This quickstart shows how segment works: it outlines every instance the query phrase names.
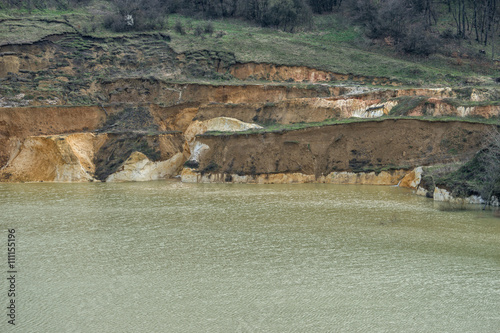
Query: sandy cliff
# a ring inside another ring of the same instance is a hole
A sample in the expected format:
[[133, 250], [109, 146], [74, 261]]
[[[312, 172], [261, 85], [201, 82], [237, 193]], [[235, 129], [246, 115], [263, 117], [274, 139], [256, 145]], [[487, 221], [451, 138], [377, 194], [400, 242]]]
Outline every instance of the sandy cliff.
[[[415, 166], [469, 158], [479, 147], [486, 125], [457, 122], [430, 122], [418, 120], [391, 120], [325, 125], [347, 119], [375, 119], [383, 117], [457, 117], [473, 119], [497, 118], [500, 112], [497, 89], [463, 88], [401, 88], [395, 80], [332, 72], [307, 67], [258, 63], [241, 63], [231, 54], [211, 51], [177, 54], [169, 47], [170, 36], [159, 34], [144, 37], [98, 39], [75, 34], [50, 35], [42, 40], [28, 44], [0, 45], [0, 181], [115, 181], [160, 179], [179, 175], [185, 161], [192, 169], [185, 169], [183, 178], [224, 181], [255, 182], [325, 182], [394, 184]], [[266, 133], [229, 134], [248, 129], [255, 131], [261, 126], [269, 128]], [[202, 136], [209, 130], [229, 132], [220, 136]], [[386, 85], [383, 89], [363, 84]], [[199, 78], [211, 78], [211, 82], [203, 82]], [[303, 129], [290, 130], [290, 125]], [[308, 127], [308, 123], [317, 123], [315, 127]]]
[[198, 137], [200, 142], [211, 148], [200, 157], [199, 172], [251, 175], [274, 173], [301, 173], [320, 177], [336, 171], [377, 171], [385, 168], [400, 169], [410, 169], [417, 166], [469, 158], [480, 148], [483, 136], [489, 125], [457, 122], [434, 122], [415, 120], [387, 120], [378, 122], [368, 122], [341, 124], [274, 133], [240, 134]]

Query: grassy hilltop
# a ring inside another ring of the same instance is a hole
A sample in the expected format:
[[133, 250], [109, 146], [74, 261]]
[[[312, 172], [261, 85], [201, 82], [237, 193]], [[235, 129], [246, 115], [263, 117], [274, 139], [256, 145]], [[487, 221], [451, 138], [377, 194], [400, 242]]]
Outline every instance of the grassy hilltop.
[[[120, 31], [109, 22], [110, 18], [115, 18], [120, 9], [120, 2], [96, 1], [71, 2], [65, 6], [57, 5], [57, 0], [54, 6], [29, 9], [0, 6], [0, 45], [31, 43], [53, 34], [76, 33], [84, 36], [100, 38], [114, 38], [161, 33], [170, 36], [169, 46], [177, 53], [191, 53], [202, 50], [206, 50], [232, 54], [237, 62], [251, 62], [303, 66], [339, 73], [391, 78], [407, 85], [497, 85], [496, 81], [500, 76], [500, 68], [497, 62], [492, 60], [491, 48], [469, 39], [432, 39], [430, 54], [424, 55], [419, 52], [404, 52], [389, 34], [384, 38], [373, 38], [365, 27], [346, 17], [347, 10], [342, 7], [329, 13], [312, 15], [306, 26], [300, 26], [291, 33], [277, 27], [265, 27], [255, 22], [241, 18], [202, 18], [208, 16], [201, 13], [191, 16], [165, 12], [160, 19], [160, 23], [134, 31]], [[450, 32], [454, 25], [452, 17], [445, 17], [431, 28], [437, 37]]]

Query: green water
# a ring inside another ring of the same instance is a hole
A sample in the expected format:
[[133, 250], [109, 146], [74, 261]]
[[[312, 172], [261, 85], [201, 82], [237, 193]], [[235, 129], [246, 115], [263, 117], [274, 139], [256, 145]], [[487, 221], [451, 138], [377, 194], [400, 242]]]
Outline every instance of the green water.
[[[0, 236], [4, 245], [2, 267], [0, 332], [37, 332], [500, 332], [500, 220], [480, 211], [440, 212], [431, 200], [415, 196], [410, 191], [394, 187], [342, 186], [324, 184], [270, 185], [181, 184], [177, 181], [110, 184], [0, 184]], [[16, 327], [7, 324], [7, 229], [16, 229]]]

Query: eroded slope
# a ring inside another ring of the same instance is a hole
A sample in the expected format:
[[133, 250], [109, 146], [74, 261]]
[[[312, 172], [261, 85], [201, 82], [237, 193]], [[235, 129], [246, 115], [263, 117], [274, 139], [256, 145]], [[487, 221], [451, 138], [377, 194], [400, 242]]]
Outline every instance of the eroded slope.
[[[153, 34], [101, 39], [73, 33], [49, 36], [32, 44], [0, 45], [0, 180], [5, 181], [76, 181], [147, 180], [171, 177], [179, 174], [185, 161], [196, 169], [189, 171], [195, 176], [211, 174], [228, 182], [235, 177], [282, 174], [294, 180], [316, 181], [333, 172], [361, 172], [403, 169], [451, 160], [466, 160], [479, 148], [480, 138], [487, 125], [456, 122], [423, 122], [419, 120], [394, 120], [403, 117], [429, 118], [454, 117], [479, 122], [494, 121], [500, 114], [499, 91], [493, 88], [379, 88], [360, 84], [398, 85], [389, 79], [334, 73], [306, 67], [250, 63], [241, 63], [230, 53], [200, 51], [177, 54], [169, 47], [169, 35]], [[263, 133], [238, 135], [196, 136], [212, 130], [233, 132], [264, 127]], [[346, 119], [385, 118], [393, 120], [331, 125]], [[404, 172], [390, 174], [382, 183], [391, 183], [403, 176]]]

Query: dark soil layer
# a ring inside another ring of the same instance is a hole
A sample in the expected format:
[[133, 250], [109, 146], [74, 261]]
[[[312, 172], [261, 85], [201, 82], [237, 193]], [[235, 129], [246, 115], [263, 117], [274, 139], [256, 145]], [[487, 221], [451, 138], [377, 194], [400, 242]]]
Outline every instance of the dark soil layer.
[[111, 174], [117, 171], [122, 164], [133, 152], [138, 151], [144, 154], [152, 161], [165, 160], [173, 156], [175, 153], [183, 151], [183, 147], [184, 139], [181, 133], [176, 134], [156, 135], [146, 135], [138, 133], [126, 133], [122, 134], [108, 134], [108, 139], [104, 145], [100, 148], [95, 157], [96, 170], [95, 177], [99, 180], [103, 181]]
[[199, 171], [244, 174], [256, 174], [298, 172], [306, 174], [313, 174], [317, 177], [336, 171], [352, 171], [357, 172], [378, 171], [394, 168], [409, 169], [413, 167], [459, 160], [468, 160], [480, 149], [484, 134], [491, 125], [457, 122], [446, 122], [414, 120], [387, 120], [380, 122], [367, 122], [342, 124], [277, 133], [240, 134], [213, 136], [202, 136], [198, 139], [212, 148], [200, 160]]

